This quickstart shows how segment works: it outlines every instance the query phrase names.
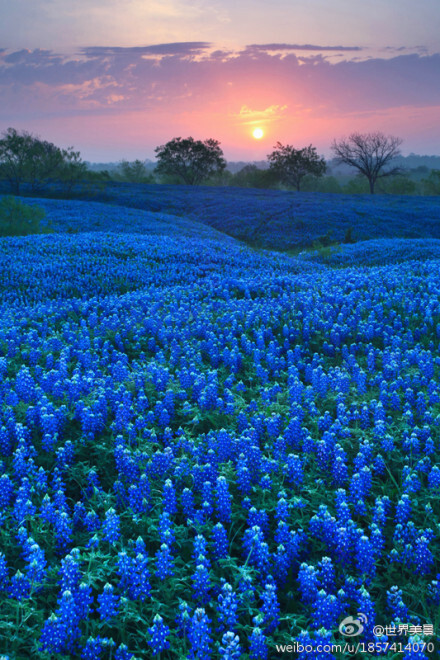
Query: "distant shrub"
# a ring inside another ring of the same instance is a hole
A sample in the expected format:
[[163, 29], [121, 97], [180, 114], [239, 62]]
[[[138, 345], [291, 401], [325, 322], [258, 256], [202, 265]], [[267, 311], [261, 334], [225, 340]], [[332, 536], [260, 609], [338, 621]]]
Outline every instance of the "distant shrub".
[[353, 194], [366, 194], [369, 190], [368, 181], [363, 177], [356, 176], [356, 177], [348, 181], [344, 187], [343, 185], [343, 193], [352, 195]]
[[329, 247], [336, 244], [336, 241], [332, 238], [331, 233], [333, 232], [328, 232], [324, 235], [318, 236], [316, 240], [313, 245], [313, 247], [317, 249], [320, 248], [325, 247]]
[[337, 179], [333, 176], [324, 176], [320, 178], [309, 175], [306, 175], [303, 180], [302, 189], [305, 192], [339, 193], [343, 192], [340, 184]]
[[47, 225], [43, 226], [39, 223], [46, 218], [45, 210], [38, 206], [30, 206], [25, 204], [12, 196], [6, 196], [0, 202], [0, 236], [20, 236], [34, 234], [48, 233], [50, 229]]
[[382, 179], [377, 188], [377, 192], [398, 195], [413, 195], [417, 193], [417, 184], [407, 176], [401, 174], [399, 175], [390, 177], [386, 179]]
[[317, 240], [313, 242], [313, 247], [315, 255], [319, 257], [319, 261], [325, 263], [329, 262], [333, 255], [337, 254], [341, 250], [341, 246], [331, 237], [331, 233], [329, 231], [326, 235], [320, 236]]
[[355, 238], [353, 236], [353, 229], [354, 228], [350, 227], [346, 229], [344, 238], [343, 243], [347, 244], [351, 244], [356, 242]]
[[440, 195], [440, 170], [432, 170], [428, 178], [426, 179], [422, 179], [423, 191], [425, 195]]

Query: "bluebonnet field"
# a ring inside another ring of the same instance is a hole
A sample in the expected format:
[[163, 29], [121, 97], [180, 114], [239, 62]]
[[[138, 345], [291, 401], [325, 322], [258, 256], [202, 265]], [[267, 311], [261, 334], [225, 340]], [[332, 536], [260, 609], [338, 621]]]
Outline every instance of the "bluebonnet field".
[[[263, 659], [281, 657], [274, 645], [345, 643], [338, 627], [343, 618], [362, 613], [367, 620], [357, 642], [419, 643], [419, 651], [387, 649], [384, 658], [435, 658], [422, 644], [433, 644], [440, 622], [439, 528], [440, 516], [440, 262], [433, 241], [376, 241], [345, 247], [348, 260], [322, 264], [304, 255], [298, 258], [251, 249], [192, 219], [174, 218], [162, 209], [138, 211], [96, 203], [37, 200], [48, 210], [55, 234], [0, 239], [0, 590], [1, 598], [0, 635], [2, 658], [69, 658], [126, 660], [130, 658]], [[374, 638], [374, 625], [408, 624], [408, 636]], [[348, 656], [318, 650], [285, 656], [323, 660]], [[349, 202], [369, 214], [361, 199]]]
[[376, 265], [398, 263], [410, 260], [417, 260], [440, 259], [440, 239], [415, 239], [411, 240], [403, 239], [374, 239], [358, 243], [333, 245], [326, 249], [313, 249], [304, 251], [298, 254], [298, 257], [307, 261], [330, 264], [336, 266], [347, 266]]
[[94, 200], [156, 213], [178, 216], [213, 227], [221, 232], [252, 244], [278, 250], [295, 249], [308, 246], [325, 235], [338, 242], [343, 241], [348, 230], [356, 241], [364, 241], [373, 238], [440, 238], [440, 198], [390, 195], [346, 195], [326, 193], [296, 193], [273, 190], [265, 190], [225, 187], [199, 187], [195, 190], [191, 187], [175, 185], [139, 185], [119, 183], [110, 183], [101, 191], [91, 190]]

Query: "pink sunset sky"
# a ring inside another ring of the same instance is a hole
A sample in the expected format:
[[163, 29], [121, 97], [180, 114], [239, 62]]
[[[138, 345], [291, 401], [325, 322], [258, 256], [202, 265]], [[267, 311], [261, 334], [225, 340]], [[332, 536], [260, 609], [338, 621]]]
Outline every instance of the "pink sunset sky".
[[[378, 130], [403, 138], [402, 153], [440, 154], [440, 3], [436, 0], [372, 0], [368, 3], [339, 0], [272, 0], [188, 0], [56, 0], [0, 0], [3, 18], [0, 28], [0, 132], [10, 127], [27, 130], [64, 147], [73, 145], [87, 161], [154, 158], [154, 148], [174, 137], [218, 138], [227, 160], [263, 160], [277, 141], [300, 148], [311, 143], [327, 157], [332, 140], [355, 131], [365, 132]], [[265, 133], [258, 141], [251, 134], [257, 126]]]

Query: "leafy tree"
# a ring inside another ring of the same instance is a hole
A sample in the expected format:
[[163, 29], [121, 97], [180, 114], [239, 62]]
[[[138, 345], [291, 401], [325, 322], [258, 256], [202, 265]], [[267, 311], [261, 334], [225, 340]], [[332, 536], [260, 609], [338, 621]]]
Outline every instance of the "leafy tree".
[[268, 188], [276, 186], [276, 176], [274, 172], [268, 169], [262, 169], [257, 167], [257, 165], [251, 163], [244, 166], [232, 176], [231, 185], [248, 188]]
[[133, 183], [146, 183], [151, 182], [152, 178], [148, 172], [144, 163], [138, 159], [134, 160], [136, 161], [130, 162], [126, 160], [122, 160], [119, 167], [121, 174], [124, 180]]
[[304, 178], [301, 184], [301, 190], [308, 192], [342, 193], [342, 189], [337, 179], [333, 176], [323, 176], [318, 178], [312, 175], [307, 174]]
[[379, 187], [379, 191], [389, 194], [402, 195], [413, 195], [417, 193], [417, 186], [416, 182], [411, 179], [407, 176], [402, 174], [396, 176], [387, 178]]
[[397, 167], [389, 169], [385, 169], [394, 158], [400, 155], [400, 146], [403, 141], [399, 138], [385, 135], [379, 132], [365, 134], [353, 133], [347, 138], [343, 138], [338, 141], [335, 140], [332, 145], [332, 150], [335, 156], [335, 160], [339, 164], [345, 163], [357, 169], [359, 173], [367, 178], [369, 185], [370, 193], [373, 194], [377, 180], [384, 177], [393, 176], [402, 172], [401, 168]]
[[31, 154], [35, 139], [30, 133], [24, 131], [20, 134], [15, 128], [9, 128], [3, 133], [3, 137], [0, 141], [0, 176], [7, 180], [13, 193], [19, 196], [20, 192], [20, 187], [26, 177], [28, 169], [30, 154]]
[[346, 194], [368, 194], [369, 190], [368, 181], [362, 176], [356, 176], [353, 178], [348, 180], [343, 187], [343, 192]]
[[7, 180], [13, 193], [19, 196], [22, 184], [27, 183], [33, 192], [39, 191], [52, 181], [61, 181], [65, 183], [69, 191], [72, 187], [84, 174], [86, 170], [85, 165], [81, 160], [79, 152], [73, 151], [73, 146], [64, 151], [52, 143], [41, 139], [25, 131], [20, 132], [13, 128], [9, 128], [2, 135], [4, 136], [0, 140], [0, 177]]
[[196, 141], [191, 137], [184, 139], [178, 137], [155, 149], [158, 162], [155, 171], [159, 174], [176, 176], [187, 185], [198, 185], [212, 176], [222, 172], [226, 166], [226, 162], [223, 157], [223, 153], [217, 140], [211, 139], [203, 141]]
[[317, 154], [316, 148], [311, 145], [299, 150], [290, 145], [284, 146], [278, 141], [273, 152], [267, 156], [270, 168], [278, 177], [282, 182], [288, 185], [293, 185], [299, 191], [301, 186], [301, 182], [306, 175], [312, 175], [315, 177], [322, 177], [326, 170], [326, 164], [324, 159]]
[[30, 186], [32, 192], [37, 192], [42, 190], [47, 184], [56, 179], [59, 174], [63, 164], [63, 154], [62, 150], [53, 144], [47, 141], [43, 141], [37, 138], [33, 137], [32, 144], [27, 156], [27, 162], [25, 166], [25, 180]]
[[423, 190], [424, 194], [429, 195], [440, 195], [440, 170], [433, 169], [430, 173], [429, 177], [426, 179], [422, 179]]
[[87, 166], [82, 160], [79, 151], [74, 151], [73, 147], [69, 147], [62, 151], [63, 160], [58, 172], [59, 178], [63, 185], [66, 193], [69, 195], [71, 193], [74, 186], [84, 180], [88, 174]]

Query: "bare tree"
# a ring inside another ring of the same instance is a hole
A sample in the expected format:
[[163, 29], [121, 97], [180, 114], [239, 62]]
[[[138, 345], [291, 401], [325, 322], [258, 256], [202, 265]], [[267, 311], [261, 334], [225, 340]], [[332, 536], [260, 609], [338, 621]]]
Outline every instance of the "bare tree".
[[337, 141], [334, 141], [331, 148], [335, 155], [336, 162], [348, 164], [355, 168], [368, 179], [371, 194], [373, 194], [377, 179], [384, 177], [396, 175], [401, 173], [401, 168], [397, 167], [389, 169], [385, 169], [389, 164], [391, 160], [400, 155], [400, 146], [403, 141], [399, 138], [385, 135], [379, 132], [365, 134], [353, 133], [347, 138], [343, 138]]

